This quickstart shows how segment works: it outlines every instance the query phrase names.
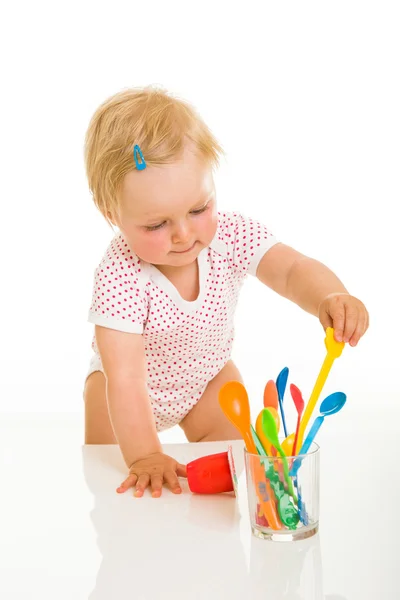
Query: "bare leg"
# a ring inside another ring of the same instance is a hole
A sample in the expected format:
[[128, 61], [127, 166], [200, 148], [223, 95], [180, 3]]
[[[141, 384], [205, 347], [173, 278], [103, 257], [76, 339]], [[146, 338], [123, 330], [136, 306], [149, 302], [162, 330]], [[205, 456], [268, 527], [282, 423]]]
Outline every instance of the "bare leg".
[[242, 381], [241, 375], [231, 359], [223, 368], [208, 384], [201, 398], [198, 402], [180, 424], [189, 442], [212, 441], [242, 439], [240, 434], [227, 418], [220, 407], [218, 400], [218, 394], [221, 387], [230, 380]]
[[[223, 413], [218, 402], [218, 394], [221, 387], [230, 380], [242, 381], [241, 375], [232, 361], [228, 361], [221, 371], [210, 381], [205, 390], [202, 397], [180, 424], [189, 442], [210, 441], [241, 439], [240, 433], [230, 422]], [[111, 425], [106, 398], [106, 386], [104, 374], [97, 370], [89, 376], [86, 382], [84, 394], [85, 402], [85, 444], [116, 444], [117, 442]]]
[[89, 376], [86, 381], [84, 393], [85, 407], [85, 444], [116, 444], [117, 442], [111, 425], [106, 397], [106, 383], [104, 374], [100, 371], [96, 371]]

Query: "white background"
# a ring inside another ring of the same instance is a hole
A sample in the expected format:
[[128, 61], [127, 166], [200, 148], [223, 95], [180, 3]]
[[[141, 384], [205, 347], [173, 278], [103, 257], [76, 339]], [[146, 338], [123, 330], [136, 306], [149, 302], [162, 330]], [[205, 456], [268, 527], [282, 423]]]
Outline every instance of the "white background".
[[[84, 174], [83, 139], [92, 114], [107, 97], [127, 87], [158, 84], [194, 103], [225, 149], [227, 156], [215, 178], [220, 209], [237, 210], [266, 222], [282, 241], [326, 263], [340, 276], [351, 292], [363, 300], [370, 312], [371, 329], [356, 349], [346, 348], [328, 380], [323, 394], [338, 390], [348, 393], [348, 404], [336, 420], [337, 426], [350, 427], [361, 412], [394, 408], [400, 399], [398, 378], [399, 346], [398, 338], [399, 246], [398, 242], [400, 105], [399, 68], [400, 47], [397, 2], [221, 2], [133, 2], [19, 3], [5, 10], [0, 38], [2, 62], [1, 125], [1, 372], [0, 413], [71, 413], [80, 420], [83, 415], [82, 388], [91, 352], [92, 326], [85, 321], [91, 298], [93, 272], [113, 234], [92, 203]], [[262, 286], [257, 280], [249, 279], [242, 293], [236, 319], [237, 335], [234, 357], [246, 381], [254, 413], [261, 407], [263, 386], [285, 366], [290, 367], [290, 378], [308, 397], [324, 357], [323, 332], [317, 320]], [[172, 431], [163, 436], [166, 441], [182, 434]]]

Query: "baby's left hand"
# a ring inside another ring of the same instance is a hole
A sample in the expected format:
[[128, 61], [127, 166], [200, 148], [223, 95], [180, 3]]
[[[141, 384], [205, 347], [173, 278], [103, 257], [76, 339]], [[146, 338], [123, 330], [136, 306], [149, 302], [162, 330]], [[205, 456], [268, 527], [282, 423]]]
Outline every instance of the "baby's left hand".
[[349, 342], [351, 346], [356, 346], [358, 342], [369, 326], [369, 316], [365, 306], [361, 301], [347, 293], [334, 293], [327, 296], [321, 303], [319, 307], [319, 319], [324, 328], [333, 327], [336, 341], [341, 342]]

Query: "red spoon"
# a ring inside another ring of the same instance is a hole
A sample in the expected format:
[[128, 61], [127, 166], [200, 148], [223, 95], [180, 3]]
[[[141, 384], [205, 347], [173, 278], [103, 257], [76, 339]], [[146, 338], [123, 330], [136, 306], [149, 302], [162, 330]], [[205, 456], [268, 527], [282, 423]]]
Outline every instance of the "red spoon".
[[301, 392], [297, 386], [293, 384], [290, 384], [290, 390], [298, 415], [297, 425], [293, 447], [293, 456], [296, 456], [297, 444], [299, 433], [301, 419], [305, 404], [304, 400], [302, 396]]

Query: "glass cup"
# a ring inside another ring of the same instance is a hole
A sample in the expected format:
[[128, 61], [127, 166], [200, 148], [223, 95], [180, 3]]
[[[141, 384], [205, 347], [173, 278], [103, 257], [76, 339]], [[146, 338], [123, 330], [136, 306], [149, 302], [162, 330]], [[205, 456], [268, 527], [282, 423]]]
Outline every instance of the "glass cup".
[[319, 526], [319, 515], [320, 457], [319, 446], [313, 442], [308, 454], [282, 458], [250, 454], [245, 449], [245, 461], [248, 501], [251, 525], [253, 534], [258, 537], [274, 541], [293, 541], [307, 538], [316, 534]]

